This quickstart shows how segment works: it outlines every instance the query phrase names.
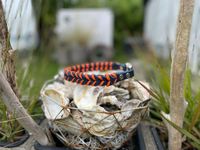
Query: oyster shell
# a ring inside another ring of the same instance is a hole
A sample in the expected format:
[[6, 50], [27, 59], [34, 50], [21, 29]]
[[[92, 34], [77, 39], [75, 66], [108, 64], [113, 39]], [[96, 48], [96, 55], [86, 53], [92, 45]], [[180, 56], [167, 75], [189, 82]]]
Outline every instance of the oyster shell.
[[124, 117], [124, 119], [128, 119], [132, 114], [134, 110], [134, 109], [138, 108], [139, 105], [141, 101], [137, 99], [133, 99], [128, 101], [122, 106], [121, 112]]
[[125, 89], [121, 88], [111, 85], [112, 86], [105, 87], [103, 91], [103, 94], [104, 96], [109, 95], [113, 95], [120, 101], [124, 101], [124, 102], [129, 99], [130, 99], [129, 91]]
[[70, 110], [71, 109], [66, 109], [67, 105], [69, 104], [69, 100], [68, 97], [70, 97], [69, 93], [65, 92], [68, 91], [64, 85], [60, 83], [54, 82], [56, 83], [50, 84], [41, 91], [41, 98], [43, 102], [43, 110], [47, 119], [52, 120], [59, 119], [63, 119], [69, 116]]
[[[130, 119], [133, 116], [133, 112], [141, 112], [138, 109], [141, 102], [146, 98], [136, 95], [139, 94], [144, 94], [144, 91], [141, 91], [143, 87], [137, 91], [134, 91], [134, 99], [130, 100], [130, 96], [129, 91], [120, 87], [111, 86], [107, 87], [96, 87], [88, 86], [76, 85], [73, 95], [75, 105], [77, 106], [81, 113], [72, 113], [73, 117], [77, 122], [83, 126], [84, 130], [88, 131], [91, 134], [100, 137], [114, 137], [117, 133], [118, 130], [122, 130], [128, 126], [134, 128], [136, 125], [133, 127], [131, 122], [134, 119]], [[134, 88], [130, 89], [138, 88], [138, 86], [134, 80], [130, 80], [127, 82], [134, 81]], [[139, 118], [140, 120], [140, 116], [134, 116], [135, 123]], [[111, 107], [116, 105], [117, 109], [113, 111]], [[104, 104], [110, 105], [108, 110]], [[131, 121], [127, 121], [129, 118]]]
[[123, 116], [119, 114], [121, 113], [115, 113], [115, 114], [107, 112], [103, 107], [97, 106], [95, 107], [93, 107], [94, 112], [83, 112], [82, 123], [83, 121], [84, 128], [88, 130], [91, 134], [100, 137], [111, 137], [115, 135], [116, 133], [117, 127], [118, 129], [118, 124], [116, 123], [116, 119], [120, 121], [123, 119]]
[[119, 108], [121, 108], [123, 104], [124, 103], [120, 101], [115, 97], [117, 96], [105, 96], [101, 97], [98, 101], [98, 105], [107, 104], [114, 105], [118, 107]]
[[74, 102], [75, 104], [78, 108], [78, 109], [85, 110], [94, 110], [93, 108], [97, 105], [97, 101], [98, 97], [103, 90], [103, 87], [84, 86], [80, 85], [76, 85], [76, 86], [73, 93]]
[[134, 98], [138, 99], [142, 101], [146, 100], [150, 98], [150, 94], [149, 93], [141, 84], [142, 84], [148, 89], [150, 89], [150, 87], [148, 83], [146, 82], [140, 81], [140, 83], [139, 83], [132, 78], [130, 79], [126, 79], [128, 80], [121, 81], [120, 86], [124, 88], [129, 90], [131, 93], [132, 98]]
[[[85, 149], [102, 149], [110, 148], [115, 149], [120, 147], [131, 135], [139, 123], [141, 119], [148, 109], [148, 104], [150, 97], [150, 95], [146, 89], [136, 81], [133, 78], [122, 81], [114, 85], [107, 87], [101, 87], [85, 86], [65, 81], [62, 82], [62, 76], [58, 76], [56, 81], [60, 81], [50, 84], [41, 90], [41, 93], [45, 115], [49, 121], [50, 126], [54, 129], [58, 138], [60, 139], [69, 146], [76, 145], [72, 148]], [[147, 88], [149, 88], [148, 84], [144, 82], [140, 82]], [[65, 107], [69, 105], [71, 107]]]

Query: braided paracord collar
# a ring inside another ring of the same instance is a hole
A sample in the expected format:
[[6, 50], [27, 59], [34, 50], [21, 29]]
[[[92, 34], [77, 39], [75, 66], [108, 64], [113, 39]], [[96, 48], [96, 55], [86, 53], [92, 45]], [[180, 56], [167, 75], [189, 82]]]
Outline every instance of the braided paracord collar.
[[[64, 74], [65, 80], [73, 82], [75, 82], [82, 85], [99, 86], [108, 86], [112, 85], [117, 82], [130, 78], [134, 76], [134, 71], [132, 67], [129, 63], [123, 64], [118, 63], [114, 62], [97, 62], [93, 63], [88, 63], [74, 66], [66, 67], [64, 70]], [[85, 73], [88, 71], [107, 71], [110, 70], [122, 70], [118, 72], [106, 73], [105, 75], [101, 75], [91, 74]]]

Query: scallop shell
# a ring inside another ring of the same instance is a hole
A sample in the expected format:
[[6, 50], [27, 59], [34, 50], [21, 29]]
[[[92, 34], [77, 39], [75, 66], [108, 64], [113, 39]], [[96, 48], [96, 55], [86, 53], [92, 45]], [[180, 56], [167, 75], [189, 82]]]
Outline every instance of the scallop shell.
[[71, 109], [66, 109], [66, 108], [69, 103], [69, 99], [67, 98], [71, 96], [70, 95], [67, 91], [68, 91], [66, 87], [63, 84], [56, 82], [52, 84], [50, 84], [46, 87], [42, 89], [41, 94], [41, 98], [43, 102], [43, 110], [47, 119], [52, 120], [59, 119], [63, 119], [69, 116], [70, 110]]

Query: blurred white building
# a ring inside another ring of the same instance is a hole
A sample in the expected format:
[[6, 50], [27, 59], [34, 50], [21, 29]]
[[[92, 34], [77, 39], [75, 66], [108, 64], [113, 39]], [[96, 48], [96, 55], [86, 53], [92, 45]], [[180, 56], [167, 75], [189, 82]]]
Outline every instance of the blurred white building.
[[[169, 58], [170, 56], [171, 51], [174, 47], [175, 43], [176, 31], [177, 23], [176, 23], [178, 15], [179, 9], [179, 0], [151, 0], [147, 5], [145, 13], [145, 17], [144, 36], [147, 41], [155, 48], [155, 52], [161, 57], [165, 58]], [[189, 49], [189, 61], [192, 72], [199, 74], [200, 74], [200, 20], [200, 0], [195, 0], [195, 6], [194, 10], [192, 26], [190, 38]]]
[[34, 14], [32, 5], [31, 0], [6, 0], [2, 0], [5, 13], [5, 17], [7, 22], [8, 28], [10, 35], [10, 41], [13, 48], [13, 49], [18, 50], [28, 50], [32, 49], [36, 47], [38, 43], [38, 35], [36, 25], [36, 20]]
[[113, 46], [113, 16], [112, 12], [108, 9], [60, 9], [57, 14], [57, 25], [55, 30], [60, 40], [64, 40], [66, 42], [73, 42], [77, 43], [78, 42], [82, 42], [83, 38], [85, 38], [85, 40], [86, 44], [90, 47], [92, 47], [98, 44], [102, 44], [106, 46], [111, 47]]
[[55, 30], [57, 37], [58, 42], [57, 47], [57, 52], [59, 60], [64, 64], [69, 63], [65, 61], [67, 61], [76, 63], [81, 62], [87, 61], [88, 57], [96, 60], [101, 59], [108, 59], [112, 56], [113, 40], [113, 27], [114, 19], [112, 11], [109, 9], [99, 9], [60, 9], [57, 14], [57, 22]]

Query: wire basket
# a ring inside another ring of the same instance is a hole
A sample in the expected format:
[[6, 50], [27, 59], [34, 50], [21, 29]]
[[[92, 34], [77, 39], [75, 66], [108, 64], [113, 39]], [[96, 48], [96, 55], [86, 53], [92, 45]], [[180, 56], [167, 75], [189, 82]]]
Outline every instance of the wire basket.
[[[143, 117], [147, 114], [148, 108], [148, 104], [150, 100], [150, 96], [148, 92], [144, 87], [149, 88], [147, 83], [142, 82], [142, 85], [138, 82], [133, 79], [129, 79], [117, 84], [111, 88], [107, 89], [103, 87], [100, 87], [100, 90], [96, 91], [96, 96], [92, 95], [95, 91], [95, 87], [85, 87], [72, 83], [64, 82], [63, 78], [57, 78], [54, 80], [45, 84], [41, 91], [41, 96], [43, 103], [43, 108], [45, 115], [48, 120], [49, 125], [52, 131], [61, 142], [66, 146], [75, 149], [86, 149], [90, 150], [111, 149], [117, 149], [119, 148], [132, 137], [133, 133]], [[92, 100], [96, 102], [90, 107], [81, 107], [84, 106], [90, 106]], [[82, 89], [86, 89], [84, 95], [81, 95]], [[77, 96], [74, 95], [80, 95], [80, 100], [78, 103]]]

